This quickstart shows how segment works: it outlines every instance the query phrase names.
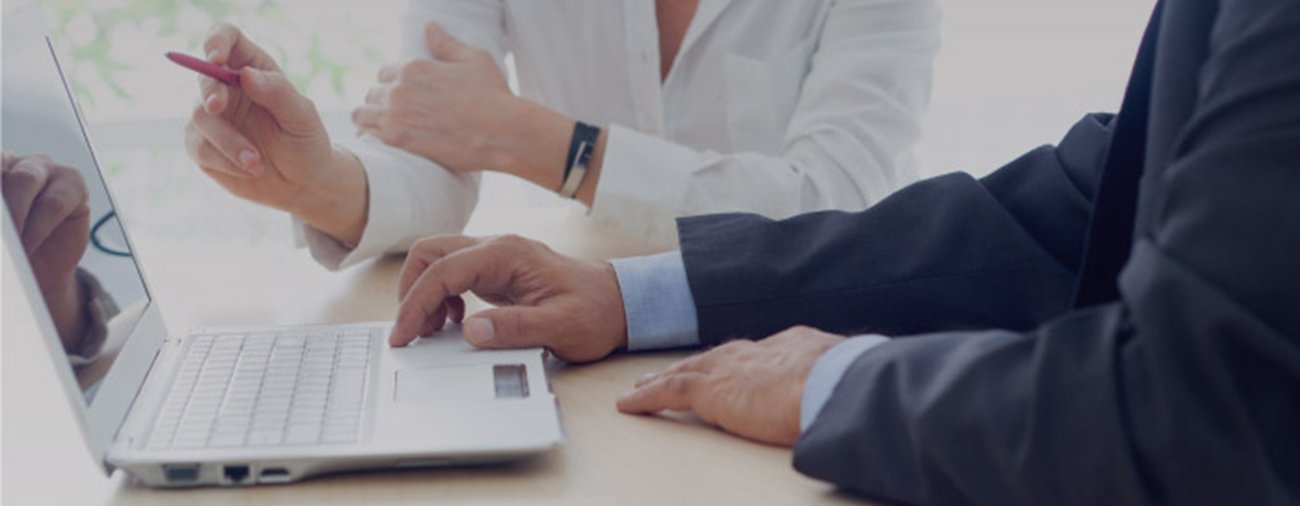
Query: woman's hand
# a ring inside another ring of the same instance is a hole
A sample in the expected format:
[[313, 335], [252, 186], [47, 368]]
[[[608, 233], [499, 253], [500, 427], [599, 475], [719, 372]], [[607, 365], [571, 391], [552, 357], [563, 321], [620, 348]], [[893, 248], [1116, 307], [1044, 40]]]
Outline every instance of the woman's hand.
[[403, 64], [386, 66], [379, 72], [379, 84], [367, 94], [366, 103], [353, 111], [352, 119], [359, 131], [372, 134], [388, 144], [422, 156], [454, 171], [504, 170], [507, 163], [498, 156], [510, 141], [507, 132], [511, 123], [517, 120], [522, 101], [512, 94], [496, 62], [488, 52], [465, 45], [448, 35], [435, 23], [429, 23], [425, 32], [427, 46], [434, 59], [416, 59]]
[[366, 184], [360, 165], [351, 155], [334, 150], [313, 103], [294, 88], [270, 56], [233, 26], [223, 24], [216, 28], [203, 44], [208, 60], [241, 71], [240, 86], [228, 86], [208, 77], [200, 77], [201, 99], [186, 127], [186, 146], [190, 155], [205, 173], [233, 194], [258, 203], [289, 212], [346, 243], [356, 244], [365, 223]]

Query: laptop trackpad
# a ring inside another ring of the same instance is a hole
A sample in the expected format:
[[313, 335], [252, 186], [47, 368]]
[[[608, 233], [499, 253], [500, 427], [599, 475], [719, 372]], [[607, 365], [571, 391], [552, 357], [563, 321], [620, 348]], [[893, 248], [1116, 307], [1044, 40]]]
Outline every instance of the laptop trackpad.
[[448, 402], [487, 401], [502, 398], [517, 398], [529, 396], [525, 367], [521, 364], [503, 365], [481, 364], [461, 366], [439, 366], [397, 370], [395, 377], [395, 402], [402, 403], [440, 404]]

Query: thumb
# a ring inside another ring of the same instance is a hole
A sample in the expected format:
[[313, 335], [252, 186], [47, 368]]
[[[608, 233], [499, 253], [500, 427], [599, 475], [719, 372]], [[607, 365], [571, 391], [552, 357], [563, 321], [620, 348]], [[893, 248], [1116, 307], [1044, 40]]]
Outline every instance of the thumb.
[[476, 314], [466, 321], [464, 325], [465, 338], [474, 347], [487, 349], [541, 347], [551, 345], [549, 337], [551, 332], [556, 329], [554, 311], [544, 308], [525, 306], [512, 306], [485, 310]]
[[464, 44], [444, 31], [442, 27], [436, 22], [431, 22], [426, 25], [425, 34], [426, 46], [436, 60], [454, 62], [465, 61], [475, 49]]
[[242, 68], [241, 87], [252, 102], [267, 110], [271, 114], [282, 129], [294, 134], [305, 135], [313, 133], [319, 127], [319, 120], [312, 103], [298, 92], [291, 82], [280, 72], [262, 70], [250, 67]]

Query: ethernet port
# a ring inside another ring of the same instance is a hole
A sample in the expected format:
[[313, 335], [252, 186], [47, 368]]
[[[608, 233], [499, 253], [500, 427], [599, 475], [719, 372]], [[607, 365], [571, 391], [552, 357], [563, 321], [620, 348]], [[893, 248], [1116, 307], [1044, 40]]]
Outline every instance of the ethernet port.
[[250, 472], [249, 466], [245, 465], [228, 465], [224, 467], [224, 475], [228, 482], [235, 484], [241, 483], [249, 476]]

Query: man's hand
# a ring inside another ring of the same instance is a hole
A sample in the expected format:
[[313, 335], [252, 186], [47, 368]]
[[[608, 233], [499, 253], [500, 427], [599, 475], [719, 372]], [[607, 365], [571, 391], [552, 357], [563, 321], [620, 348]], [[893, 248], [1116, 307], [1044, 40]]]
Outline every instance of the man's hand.
[[75, 278], [75, 272], [89, 241], [90, 216], [87, 187], [79, 170], [58, 164], [44, 155], [18, 157], [5, 154], [0, 155], [3, 159], [2, 186], [4, 199], [28, 257], [35, 277], [65, 347], [71, 349], [80, 338], [84, 327], [83, 296], [80, 284]]
[[844, 337], [805, 327], [794, 327], [762, 341], [733, 341], [706, 352], [675, 363], [662, 373], [649, 375], [637, 382], [636, 387], [618, 400], [617, 408], [624, 413], [645, 414], [666, 410], [687, 410], [695, 412], [705, 422], [745, 438], [776, 445], [793, 446], [800, 434], [800, 411], [804, 385], [816, 361]]
[[503, 75], [490, 53], [463, 44], [449, 35], [436, 23], [426, 25], [426, 44], [434, 59], [416, 59], [406, 63], [386, 66], [379, 72], [379, 83], [367, 94], [366, 103], [354, 110], [352, 120], [361, 132], [371, 133], [389, 145], [420, 155], [449, 169], [461, 172], [503, 168], [504, 162], [492, 160], [498, 144], [506, 141], [502, 136], [511, 123], [518, 120], [511, 108], [521, 102], [510, 91]]
[[334, 149], [313, 103], [294, 88], [271, 57], [233, 26], [222, 24], [214, 29], [204, 43], [207, 60], [241, 71], [241, 86], [228, 86], [206, 76], [200, 76], [201, 103], [194, 110], [185, 131], [187, 151], [205, 173], [237, 196], [294, 214], [310, 224], [349, 244], [358, 242], [365, 223], [366, 181], [359, 163], [351, 155]]
[[483, 311], [470, 317], [464, 326], [466, 341], [479, 348], [547, 347], [560, 359], [578, 362], [597, 360], [626, 345], [626, 326], [622, 298], [612, 266], [607, 263], [585, 262], [560, 255], [542, 244], [515, 236], [482, 239], [459, 236], [441, 236], [422, 240], [413, 246], [400, 273], [399, 291], [400, 307], [390, 339], [391, 346], [403, 346], [420, 336], [427, 336], [443, 327], [448, 316], [458, 322], [463, 318], [464, 306], [458, 295], [470, 290], [484, 300], [500, 307]]

